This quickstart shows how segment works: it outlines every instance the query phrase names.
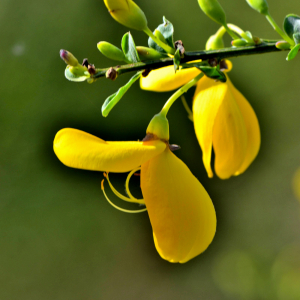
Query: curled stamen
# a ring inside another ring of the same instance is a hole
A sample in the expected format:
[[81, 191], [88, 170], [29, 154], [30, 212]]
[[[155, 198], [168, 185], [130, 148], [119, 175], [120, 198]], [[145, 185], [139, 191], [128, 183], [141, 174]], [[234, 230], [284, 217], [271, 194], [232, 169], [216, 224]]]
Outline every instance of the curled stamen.
[[144, 200], [142, 199], [137, 199], [134, 197], [133, 196], [130, 191], [129, 187], [129, 183], [130, 179], [132, 176], [132, 175], [136, 173], [136, 171], [141, 170], [140, 166], [139, 168], [137, 168], [131, 171], [128, 175], [126, 180], [125, 187], [127, 193], [129, 197], [133, 200], [139, 201], [139, 204], [142, 200], [144, 203]]
[[116, 190], [112, 184], [109, 179], [108, 173], [103, 173], [104, 176], [107, 180], [111, 189], [115, 195], [124, 201], [132, 203], [145, 204], [144, 200], [142, 199], [137, 199], [131, 196], [130, 192], [128, 193], [129, 197], [127, 197], [123, 195]]
[[138, 210], [129, 210], [121, 208], [111, 202], [107, 196], [104, 189], [104, 178], [101, 182], [101, 188], [106, 199], [110, 205], [111, 205], [118, 210], [126, 213], [139, 213], [143, 212], [147, 210], [147, 208], [142, 209]]

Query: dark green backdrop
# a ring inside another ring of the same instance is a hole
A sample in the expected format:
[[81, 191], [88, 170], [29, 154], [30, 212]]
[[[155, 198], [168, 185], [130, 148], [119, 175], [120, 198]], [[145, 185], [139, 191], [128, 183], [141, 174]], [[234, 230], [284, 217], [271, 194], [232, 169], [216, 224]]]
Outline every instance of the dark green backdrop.
[[[300, 165], [300, 131], [299, 78], [300, 56], [290, 62], [285, 61], [286, 53], [277, 53], [232, 59], [234, 67], [229, 77], [255, 108], [261, 127], [262, 143], [259, 155], [244, 175], [224, 181], [217, 178], [208, 179], [201, 160], [201, 151], [194, 134], [192, 123], [188, 120], [180, 102], [176, 103], [169, 114], [171, 141], [183, 147], [176, 153], [199, 179], [211, 195], [217, 212], [218, 226], [216, 237], [206, 252], [184, 265], [167, 263], [160, 258], [154, 247], [150, 225], [147, 214], [132, 215], [124, 214], [112, 208], [103, 197], [100, 186], [103, 177], [101, 173], [70, 169], [61, 164], [53, 153], [52, 144], [56, 132], [65, 127], [79, 128], [107, 140], [136, 140], [144, 137], [147, 124], [155, 113], [159, 111], [169, 95], [142, 91], [136, 84], [106, 119], [101, 116], [101, 106], [105, 98], [129, 79], [127, 74], [114, 82], [103, 79], [93, 84], [68, 82], [64, 77], [65, 64], [59, 57], [60, 48], [69, 50], [81, 60], [86, 57], [98, 67], [107, 67], [113, 64], [102, 56], [96, 48], [96, 43], [102, 40], [118, 45], [123, 34], [129, 30], [114, 22], [101, 0], [69, 1], [65, 0], [39, 1], [1, 0], [0, 23], [1, 108], [0, 113], [1, 135], [0, 178], [0, 300], [74, 300], [123, 299], [164, 300], [207, 299], [212, 300], [235, 299], [268, 299], [293, 300], [300, 299], [300, 209], [291, 187], [293, 174]], [[187, 50], [203, 49], [207, 38], [219, 28], [200, 11], [196, 0], [182, 1], [137, 0], [146, 15], [151, 29], [156, 28], [164, 15], [175, 25], [175, 39], [182, 39]], [[254, 11], [242, 0], [220, 0], [227, 13], [228, 21], [265, 38], [278, 38], [276, 34], [263, 17]], [[271, 14], [280, 24], [287, 13], [300, 13], [300, 2], [292, 0], [269, 0]], [[112, 180], [119, 190], [123, 190], [125, 175], [112, 175]], [[131, 31], [138, 45], [146, 45], [147, 37], [142, 33]], [[139, 194], [138, 180], [132, 184], [134, 193]]]

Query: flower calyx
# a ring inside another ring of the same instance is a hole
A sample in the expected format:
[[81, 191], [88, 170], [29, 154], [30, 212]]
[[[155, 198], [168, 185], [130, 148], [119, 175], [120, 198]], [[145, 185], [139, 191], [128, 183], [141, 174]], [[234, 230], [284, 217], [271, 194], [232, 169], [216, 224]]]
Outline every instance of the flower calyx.
[[166, 117], [166, 116], [161, 113], [154, 115], [147, 128], [146, 132], [146, 136], [143, 140], [143, 141], [156, 140], [160, 140], [165, 142], [168, 143], [169, 139], [169, 123]]

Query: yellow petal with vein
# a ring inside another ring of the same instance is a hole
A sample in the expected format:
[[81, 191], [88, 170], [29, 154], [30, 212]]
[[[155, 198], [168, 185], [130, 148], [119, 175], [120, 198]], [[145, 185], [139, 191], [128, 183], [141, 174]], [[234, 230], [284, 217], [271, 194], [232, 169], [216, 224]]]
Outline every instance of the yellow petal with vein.
[[115, 172], [129, 172], [165, 150], [166, 144], [158, 140], [145, 142], [107, 142], [99, 138], [82, 131], [69, 128], [60, 130], [56, 135], [54, 142], [54, 151], [62, 163], [70, 167], [88, 170]]
[[185, 164], [178, 158], [167, 148], [166, 150], [141, 166], [141, 186], [145, 202], [153, 230], [155, 246], [161, 257], [173, 263], [178, 262], [183, 263], [202, 253], [210, 244], [215, 234], [216, 228], [216, 217], [214, 207], [209, 196], [201, 184], [193, 175]]
[[213, 177], [213, 173], [211, 167], [211, 158], [213, 138], [213, 129], [216, 117], [218, 113], [219, 108], [222, 103], [225, 96], [228, 92], [228, 85], [220, 82], [216, 82], [210, 78], [204, 77], [197, 83], [193, 104], [194, 127], [198, 141], [202, 150], [202, 154], [203, 162], [209, 177]]
[[249, 103], [243, 95], [236, 89], [228, 77], [228, 83], [231, 91], [238, 105], [243, 117], [246, 126], [247, 136], [247, 149], [245, 158], [242, 164], [239, 168], [234, 175], [238, 175], [244, 172], [250, 165], [257, 155], [260, 148], [261, 138], [259, 125], [258, 120], [255, 113], [253, 109]]
[[151, 71], [147, 77], [141, 77], [140, 82], [140, 87], [145, 90], [160, 92], [164, 92], [171, 91], [178, 88], [187, 83], [199, 74], [201, 72], [196, 68], [194, 68], [179, 70], [175, 73], [174, 66], [165, 67], [155, 70]]

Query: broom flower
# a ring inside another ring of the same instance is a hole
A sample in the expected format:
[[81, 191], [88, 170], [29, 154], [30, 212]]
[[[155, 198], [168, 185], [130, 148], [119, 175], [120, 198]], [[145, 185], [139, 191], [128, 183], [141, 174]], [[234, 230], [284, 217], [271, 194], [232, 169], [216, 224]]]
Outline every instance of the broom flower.
[[[234, 175], [238, 175], [244, 172], [250, 165], [257, 155], [260, 147], [260, 130], [258, 121], [255, 113], [248, 101], [245, 98], [234, 86], [226, 74], [227, 80], [225, 83], [221, 82], [217, 82], [205, 76], [198, 81], [193, 102], [193, 117], [195, 130], [197, 138], [202, 149], [203, 158], [203, 162], [209, 177], [213, 177], [213, 173], [211, 168], [212, 150], [214, 148], [215, 156], [215, 173], [222, 179], [226, 179]], [[168, 91], [176, 89], [190, 81], [194, 77], [199, 75], [200, 71], [196, 68], [192, 68], [180, 70], [175, 73], [173, 66], [169, 66], [157, 70], [151, 71], [148, 76], [140, 79], [140, 85], [142, 89], [160, 92]], [[232, 62], [226, 61], [227, 68], [224, 72], [229, 72], [232, 68]]]
[[[105, 176], [114, 193], [123, 200], [135, 203], [144, 204], [146, 208], [133, 211], [124, 210], [111, 203], [104, 190], [104, 183], [102, 180], [102, 189], [106, 198], [114, 207], [126, 212], [141, 212], [147, 210], [152, 227], [155, 247], [162, 258], [173, 263], [184, 263], [203, 252], [210, 244], [215, 234], [216, 228], [216, 217], [214, 207], [209, 196], [201, 184], [182, 161], [173, 154], [172, 149], [177, 148], [168, 144], [169, 134], [168, 120], [163, 116], [159, 114], [153, 118], [148, 127], [146, 137], [143, 141], [119, 142], [108, 142], [79, 130], [68, 128], [60, 130], [56, 135], [54, 142], [54, 150], [60, 161], [69, 167], [105, 172]], [[124, 196], [115, 189], [109, 180], [108, 172], [130, 172], [126, 181], [126, 189], [128, 196]], [[140, 169], [143, 199], [135, 199], [129, 191], [129, 181], [131, 176]]]

